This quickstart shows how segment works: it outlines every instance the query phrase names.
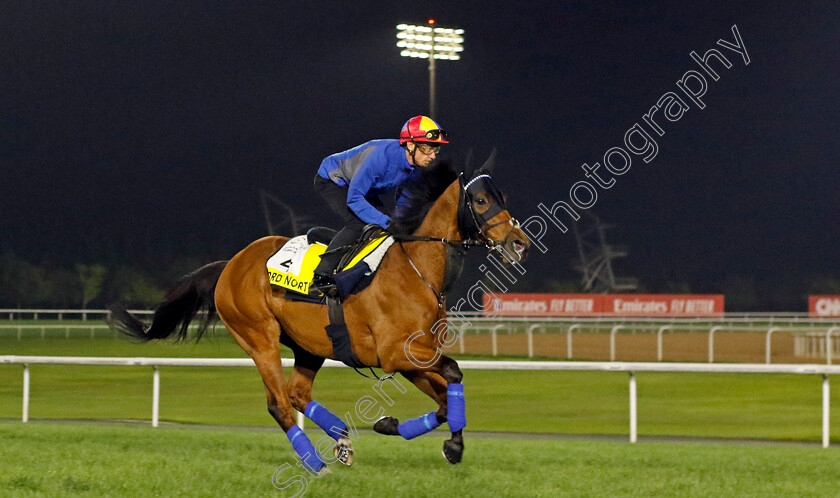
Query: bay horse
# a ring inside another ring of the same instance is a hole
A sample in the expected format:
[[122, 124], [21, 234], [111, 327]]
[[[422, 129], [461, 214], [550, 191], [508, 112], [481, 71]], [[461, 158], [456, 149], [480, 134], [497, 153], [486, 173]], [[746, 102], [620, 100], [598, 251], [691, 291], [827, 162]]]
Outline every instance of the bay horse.
[[[453, 246], [484, 245], [499, 252], [505, 264], [524, 261], [530, 242], [505, 207], [505, 199], [490, 177], [492, 158], [468, 179], [444, 161], [422, 169], [417, 179], [404, 187], [408, 205], [394, 216], [390, 230], [397, 241], [389, 248], [368, 288], [345, 299], [343, 307], [353, 351], [366, 366], [381, 368], [386, 373], [398, 372], [438, 403], [437, 410], [402, 423], [391, 417], [383, 417], [373, 426], [376, 432], [412, 439], [448, 422], [451, 438], [444, 442], [443, 455], [452, 464], [460, 463], [464, 451], [463, 432], [466, 422], [462, 375], [456, 361], [440, 353], [444, 333], [428, 333], [446, 314], [444, 288], [447, 256]], [[143, 322], [120, 307], [112, 307], [110, 323], [114, 329], [140, 341], [169, 338], [186, 339], [189, 325], [202, 309], [206, 311], [195, 335], [198, 339], [217, 315], [229, 332], [255, 363], [265, 385], [268, 410], [287, 435], [296, 453], [310, 472], [318, 473], [327, 466], [308, 438], [296, 425], [294, 410], [303, 413], [337, 441], [333, 451], [338, 462], [352, 464], [353, 450], [346, 423], [311, 398], [312, 383], [325, 358], [336, 358], [325, 328], [329, 323], [327, 305], [285, 299], [285, 290], [269, 284], [266, 262], [289, 238], [269, 235], [252, 243], [229, 260], [211, 263], [182, 278], [167, 293], [156, 309], [151, 325]], [[281, 343], [292, 350], [295, 360], [293, 372], [286, 382], [281, 366]]]

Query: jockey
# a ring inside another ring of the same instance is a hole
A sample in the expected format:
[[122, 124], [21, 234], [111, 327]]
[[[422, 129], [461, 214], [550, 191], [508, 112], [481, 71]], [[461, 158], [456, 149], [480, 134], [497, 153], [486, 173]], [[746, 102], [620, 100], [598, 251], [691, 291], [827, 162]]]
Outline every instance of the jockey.
[[[386, 230], [392, 220], [384, 211], [380, 196], [397, 188], [419, 167], [428, 166], [437, 156], [440, 150], [440, 144], [448, 144], [447, 135], [435, 121], [425, 116], [414, 116], [403, 125], [399, 139], [379, 139], [370, 141], [348, 150], [331, 155], [323, 160], [314, 179], [315, 190], [323, 197], [327, 204], [344, 222], [344, 228], [338, 232], [328, 246], [327, 251], [354, 243], [360, 236], [365, 224], [376, 224]], [[324, 254], [316, 270], [310, 289], [310, 295], [324, 294], [330, 296], [336, 296], [336, 290], [332, 275], [342, 254]]]

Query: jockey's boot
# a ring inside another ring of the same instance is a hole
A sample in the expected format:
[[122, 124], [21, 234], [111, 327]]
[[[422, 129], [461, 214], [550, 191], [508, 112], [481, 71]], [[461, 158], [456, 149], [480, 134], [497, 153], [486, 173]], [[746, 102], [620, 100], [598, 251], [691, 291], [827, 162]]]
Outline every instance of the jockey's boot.
[[319, 297], [322, 293], [328, 297], [337, 297], [338, 293], [337, 287], [331, 275], [319, 273], [315, 273], [312, 281], [309, 287], [308, 295], [312, 297]]

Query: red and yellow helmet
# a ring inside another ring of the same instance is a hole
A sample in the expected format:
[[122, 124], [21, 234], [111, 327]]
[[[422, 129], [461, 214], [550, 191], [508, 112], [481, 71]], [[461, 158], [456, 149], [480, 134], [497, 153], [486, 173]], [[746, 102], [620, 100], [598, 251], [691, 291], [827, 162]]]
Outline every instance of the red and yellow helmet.
[[424, 143], [429, 143], [448, 144], [447, 133], [441, 129], [440, 125], [430, 118], [425, 116], [420, 115], [410, 118], [404, 125], [400, 133], [400, 145], [410, 141]]

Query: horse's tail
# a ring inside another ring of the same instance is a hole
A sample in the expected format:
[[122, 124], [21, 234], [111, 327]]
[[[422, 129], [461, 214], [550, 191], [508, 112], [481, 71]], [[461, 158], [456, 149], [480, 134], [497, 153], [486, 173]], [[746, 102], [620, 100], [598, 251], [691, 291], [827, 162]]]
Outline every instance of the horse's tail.
[[121, 306], [110, 307], [111, 314], [108, 323], [113, 330], [140, 342], [147, 342], [154, 339], [164, 339], [175, 335], [178, 342], [186, 339], [190, 323], [202, 310], [206, 312], [203, 316], [194, 336], [197, 342], [216, 317], [214, 296], [216, 285], [228, 261], [218, 261], [204, 266], [180, 279], [166, 293], [164, 299], [157, 307], [151, 324], [144, 323]]

